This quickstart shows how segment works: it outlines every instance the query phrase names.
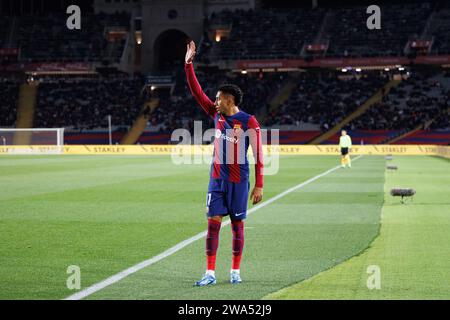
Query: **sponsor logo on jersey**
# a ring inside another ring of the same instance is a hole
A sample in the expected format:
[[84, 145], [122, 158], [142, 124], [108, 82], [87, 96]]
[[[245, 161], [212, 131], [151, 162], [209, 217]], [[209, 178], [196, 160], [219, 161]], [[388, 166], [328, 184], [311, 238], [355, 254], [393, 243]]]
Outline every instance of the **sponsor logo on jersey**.
[[216, 129], [215, 134], [215, 138], [218, 139], [223, 139], [230, 142], [237, 144], [239, 140], [235, 137], [229, 137], [223, 133], [222, 133], [220, 129]]

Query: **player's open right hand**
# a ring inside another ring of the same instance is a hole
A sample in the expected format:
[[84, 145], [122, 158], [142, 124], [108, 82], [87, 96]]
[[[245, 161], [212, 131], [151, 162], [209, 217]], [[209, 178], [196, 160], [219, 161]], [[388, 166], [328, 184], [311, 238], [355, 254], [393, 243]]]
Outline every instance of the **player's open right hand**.
[[187, 50], [185, 58], [185, 62], [188, 63], [192, 63], [193, 60], [196, 54], [196, 47], [194, 41], [189, 41], [191, 42], [187, 44]]

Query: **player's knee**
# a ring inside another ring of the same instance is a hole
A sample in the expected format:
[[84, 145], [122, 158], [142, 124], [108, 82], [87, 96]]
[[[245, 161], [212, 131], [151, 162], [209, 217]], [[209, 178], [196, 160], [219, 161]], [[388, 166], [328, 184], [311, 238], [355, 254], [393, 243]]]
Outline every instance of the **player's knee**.
[[214, 217], [210, 217], [207, 219], [213, 220], [219, 222], [223, 221], [222, 220], [222, 216], [212, 216]]

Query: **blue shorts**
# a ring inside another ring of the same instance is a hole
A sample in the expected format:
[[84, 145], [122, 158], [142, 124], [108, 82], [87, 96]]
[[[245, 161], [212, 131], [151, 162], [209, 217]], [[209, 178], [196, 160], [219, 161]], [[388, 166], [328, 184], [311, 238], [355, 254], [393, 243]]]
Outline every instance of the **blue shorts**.
[[218, 216], [216, 215], [223, 216], [230, 215], [231, 220], [242, 220], [246, 218], [250, 185], [249, 181], [238, 183], [231, 182], [220, 179], [211, 179], [209, 185], [206, 202], [207, 217]]

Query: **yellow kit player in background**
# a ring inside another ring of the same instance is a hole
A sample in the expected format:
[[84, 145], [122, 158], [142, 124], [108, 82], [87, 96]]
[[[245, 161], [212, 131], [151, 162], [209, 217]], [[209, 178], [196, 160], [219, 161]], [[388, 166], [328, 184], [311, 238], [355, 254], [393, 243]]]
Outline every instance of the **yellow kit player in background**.
[[339, 146], [341, 150], [341, 165], [343, 169], [347, 165], [350, 169], [351, 167], [351, 160], [349, 154], [349, 150], [352, 146], [352, 142], [350, 137], [345, 130], [342, 130], [341, 133], [340, 141], [339, 142]]

